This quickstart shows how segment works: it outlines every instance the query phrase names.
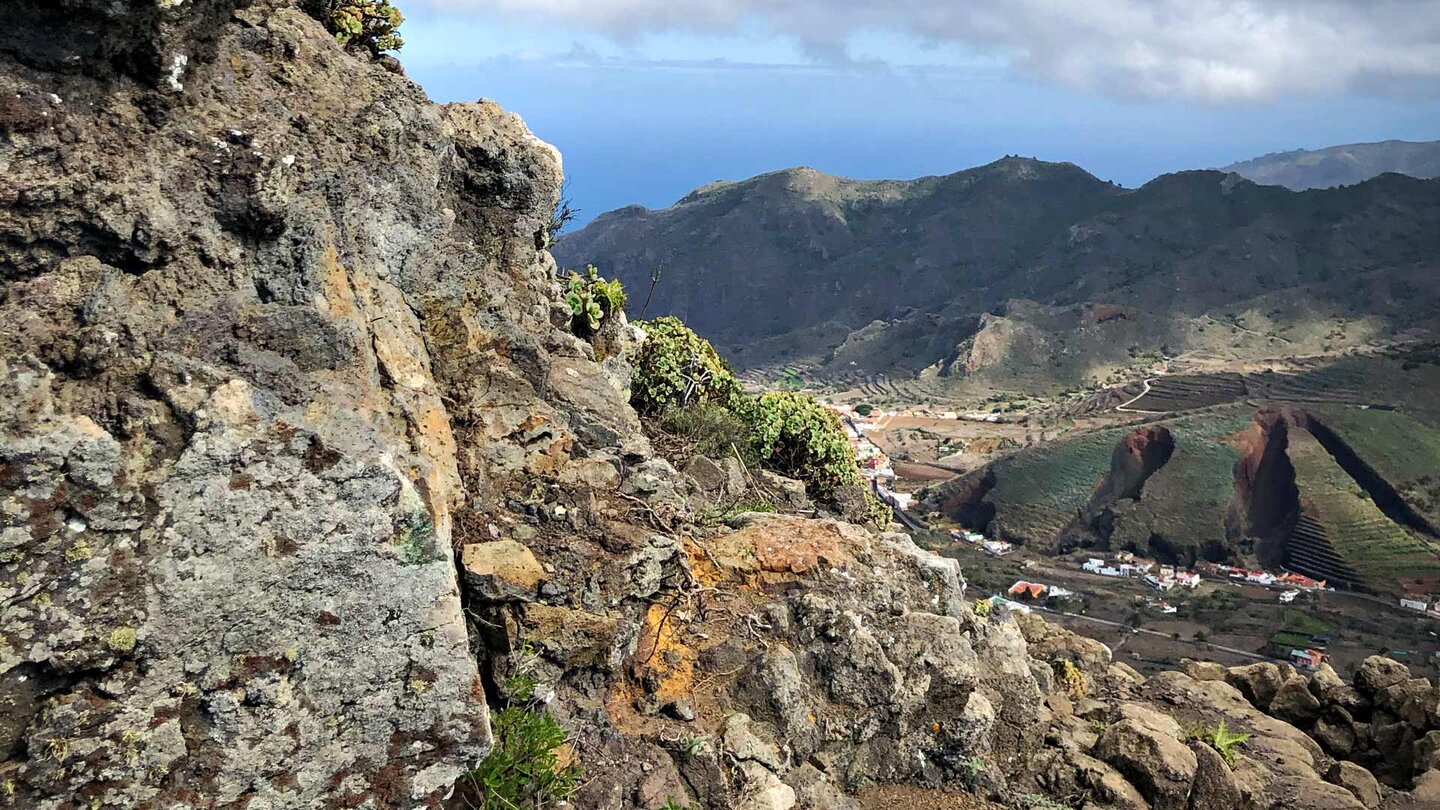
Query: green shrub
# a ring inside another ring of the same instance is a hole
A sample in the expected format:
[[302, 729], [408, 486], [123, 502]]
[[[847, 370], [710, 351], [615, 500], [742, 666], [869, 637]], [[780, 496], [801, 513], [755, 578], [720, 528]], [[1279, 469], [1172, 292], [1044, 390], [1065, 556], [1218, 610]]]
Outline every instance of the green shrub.
[[561, 765], [556, 752], [568, 741], [565, 731], [554, 719], [540, 711], [519, 707], [509, 707], [492, 716], [492, 728], [495, 740], [494, 750], [466, 778], [480, 803], [473, 805], [481, 810], [515, 810], [519, 808], [545, 808], [567, 799], [579, 785], [580, 769], [575, 765]]
[[671, 435], [682, 439], [693, 448], [694, 453], [712, 458], [728, 457], [738, 451], [743, 462], [752, 467], [760, 461], [751, 450], [749, 425], [728, 408], [708, 401], [687, 406], [668, 409], [659, 420], [660, 428]]
[[730, 366], [715, 351], [710, 343], [697, 335], [676, 317], [662, 317], [636, 323], [647, 335], [634, 361], [635, 370], [631, 391], [631, 403], [640, 413], [651, 416], [665, 413], [674, 408], [708, 403], [731, 409], [739, 400], [742, 392]]
[[398, 34], [398, 29], [404, 18], [400, 11], [390, 4], [389, 0], [331, 0], [328, 25], [341, 45], [361, 45], [375, 54], [387, 51], [403, 48], [404, 41]]
[[991, 615], [993, 607], [993, 603], [987, 599], [977, 599], [973, 605], [973, 612], [979, 617], [984, 618]]
[[752, 446], [764, 466], [786, 476], [805, 481], [812, 494], [822, 497], [832, 496], [841, 486], [862, 484], [856, 458], [837, 415], [810, 396], [789, 392], [769, 392], [756, 397], [747, 397], [737, 410], [750, 428]]
[[598, 332], [604, 320], [623, 310], [626, 302], [626, 295], [619, 280], [606, 280], [598, 275], [597, 269], [592, 265], [587, 267], [584, 275], [571, 272], [566, 285], [566, 301], [572, 312], [572, 332], [578, 336], [587, 338]]
[[868, 416], [873, 412], [874, 408], [873, 406], [867, 403], [862, 403], [854, 408], [855, 413], [861, 416]]

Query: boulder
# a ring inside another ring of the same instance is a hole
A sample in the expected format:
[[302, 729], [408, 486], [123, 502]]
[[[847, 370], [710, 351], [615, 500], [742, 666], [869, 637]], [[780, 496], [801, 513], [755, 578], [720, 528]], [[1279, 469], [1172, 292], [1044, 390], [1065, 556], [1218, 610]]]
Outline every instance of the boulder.
[[1158, 720], [1158, 712], [1131, 710], [1130, 715], [1111, 725], [1103, 732], [1093, 754], [1122, 773], [1157, 810], [1181, 810], [1187, 807], [1192, 782], [1196, 774], [1197, 764], [1196, 754], [1167, 729], [1176, 722], [1165, 717], [1168, 723]]
[[789, 810], [797, 806], [797, 797], [794, 789], [780, 780], [775, 774], [758, 762], [746, 760], [739, 763], [740, 784], [738, 800], [734, 806], [735, 810]]
[[708, 495], [714, 497], [724, 495], [728, 478], [718, 463], [711, 459], [703, 456], [693, 456], [684, 466], [681, 471], [694, 479], [699, 488]]
[[1318, 699], [1325, 700], [1327, 695], [1337, 689], [1348, 686], [1329, 663], [1325, 661], [1310, 675], [1309, 688]]
[[546, 578], [546, 572], [529, 548], [517, 541], [506, 539], [464, 545], [461, 554], [461, 565], [467, 589], [476, 599], [489, 602], [521, 601], [535, 598], [538, 585]]
[[792, 770], [784, 779], [795, 790], [798, 810], [859, 810], [860, 806], [857, 800], [845, 794], [829, 775], [807, 762]]
[[1197, 765], [1190, 795], [1189, 810], [1235, 810], [1241, 806], [1243, 797], [1240, 785], [1230, 767], [1222, 756], [1210, 746], [1195, 741], [1190, 747], [1196, 758]]
[[1348, 789], [1322, 781], [1314, 772], [1306, 774], [1290, 773], [1279, 775], [1269, 784], [1268, 793], [1272, 810], [1366, 810], [1365, 806]]
[[1368, 697], [1387, 687], [1410, 679], [1410, 673], [1405, 665], [1386, 657], [1377, 655], [1366, 658], [1358, 668], [1354, 681], [1355, 687], [1364, 695]]
[[1440, 731], [1431, 731], [1417, 741], [1414, 747], [1413, 766], [1414, 770], [1421, 772], [1432, 770], [1440, 770]]
[[[1403, 804], [1397, 803], [1397, 807], [1402, 807], [1406, 810], [1432, 810], [1440, 807], [1440, 770], [1430, 770], [1423, 773], [1416, 779]], [[1386, 806], [1388, 810], [1390, 806], [1388, 802]]]
[[1121, 774], [1111, 766], [1100, 760], [1082, 753], [1075, 752], [1069, 755], [1069, 762], [1073, 769], [1077, 787], [1084, 789], [1094, 798], [1109, 806], [1126, 810], [1149, 810], [1149, 805], [1134, 786]]
[[1326, 775], [1327, 780], [1348, 790], [1367, 808], [1376, 808], [1380, 802], [1380, 787], [1374, 776], [1367, 770], [1360, 766], [1350, 762], [1340, 761], [1331, 766]]
[[1330, 706], [1322, 711], [1312, 730], [1313, 737], [1330, 755], [1341, 758], [1350, 756], [1356, 749], [1358, 740], [1356, 725], [1349, 712], [1339, 706]]
[[1302, 728], [1308, 728], [1320, 714], [1321, 703], [1309, 690], [1307, 682], [1302, 678], [1297, 677], [1286, 681], [1276, 692], [1270, 703], [1268, 711], [1272, 716]]
[[1273, 663], [1261, 662], [1245, 666], [1233, 667], [1226, 670], [1225, 681], [1239, 690], [1244, 697], [1261, 710], [1268, 709], [1272, 700], [1284, 682], [1279, 668]]
[[1198, 681], [1225, 681], [1226, 668], [1218, 663], [1193, 661], [1188, 659], [1182, 662], [1181, 671]]

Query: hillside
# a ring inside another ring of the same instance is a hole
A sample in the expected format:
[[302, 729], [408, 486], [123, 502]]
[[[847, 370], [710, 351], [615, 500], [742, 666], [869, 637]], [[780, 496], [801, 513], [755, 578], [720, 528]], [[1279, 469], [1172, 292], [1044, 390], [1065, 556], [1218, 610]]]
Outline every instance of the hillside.
[[1036, 378], [1034, 385], [1098, 380], [1142, 354], [1230, 351], [1246, 357], [1313, 353], [1363, 343], [1413, 327], [1432, 328], [1440, 291], [1431, 281], [1440, 250], [1440, 183], [1388, 174], [1354, 187], [1305, 193], [1250, 183], [1232, 174], [1202, 171], [1166, 175], [1132, 191], [1102, 181], [1074, 166], [1014, 157], [952, 175], [899, 182], [858, 182], [800, 168], [702, 188], [666, 210], [626, 207], [562, 239], [554, 252], [563, 266], [593, 264], [637, 290], [649, 290], [652, 271], [661, 274], [645, 315], [678, 314], [719, 345], [744, 369], [804, 362], [821, 378], [844, 382], [869, 375]]
[[1083, 548], [1128, 549], [1183, 564], [1253, 559], [1327, 579], [1338, 586], [1376, 592], [1434, 593], [1440, 580], [1440, 538], [1434, 512], [1440, 456], [1440, 356], [1433, 351], [1396, 357], [1349, 358], [1295, 374], [1229, 374], [1162, 377], [1128, 407], [1144, 414], [1129, 422], [1026, 448], [931, 490], [925, 503], [966, 525], [1055, 554]]
[[1270, 154], [1226, 166], [1221, 171], [1236, 173], [1259, 184], [1284, 186], [1293, 190], [1302, 190], [1358, 184], [1385, 173], [1394, 173], [1425, 179], [1440, 177], [1440, 141], [1421, 142], [1389, 141], [1340, 145], [1314, 150], [1295, 150]]

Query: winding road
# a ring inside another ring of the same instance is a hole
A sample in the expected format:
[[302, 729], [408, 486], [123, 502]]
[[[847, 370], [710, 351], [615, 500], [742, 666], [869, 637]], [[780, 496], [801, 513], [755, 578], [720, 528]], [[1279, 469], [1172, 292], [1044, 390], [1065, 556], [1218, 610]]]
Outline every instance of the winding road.
[[1116, 407], [1114, 411], [1127, 413], [1150, 414], [1160, 414], [1165, 412], [1150, 411], [1135, 409], [1131, 409], [1129, 406], [1143, 398], [1149, 394], [1151, 390], [1151, 384], [1156, 378], [1148, 378], [1143, 381], [1143, 389], [1142, 393], [1128, 401]]

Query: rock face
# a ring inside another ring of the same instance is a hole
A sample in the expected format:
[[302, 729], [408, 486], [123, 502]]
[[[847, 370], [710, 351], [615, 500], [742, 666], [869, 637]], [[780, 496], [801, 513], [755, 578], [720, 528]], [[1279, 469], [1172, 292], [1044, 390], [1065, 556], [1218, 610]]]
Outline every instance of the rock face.
[[570, 379], [602, 375], [590, 349], [553, 327], [549, 256], [537, 249], [562, 176], [559, 156], [493, 103], [437, 106], [383, 63], [343, 51], [317, 21], [290, 2], [20, 2], [0, 8], [7, 35], [0, 45], [0, 609], [0, 775], [15, 807], [408, 806], [436, 803], [491, 744], [486, 707], [462, 612], [452, 545], [488, 539], [486, 515], [511, 477], [564, 467], [577, 446], [602, 456], [636, 423], [614, 387], [566, 385]]
[[[0, 799], [22, 808], [463, 807], [464, 773], [492, 748], [488, 705], [544, 710], [563, 725], [586, 773], [573, 807], [844, 808], [871, 782], [960, 788], [1009, 802], [1031, 793], [1091, 797], [1095, 807], [1345, 807], [1367, 788], [1356, 772], [1329, 774], [1327, 753], [1301, 730], [1262, 713], [1228, 679], [1290, 716], [1335, 725], [1364, 765], [1392, 756], [1394, 781], [1435, 760], [1432, 690], [1377, 660], [1357, 686], [1248, 673], [1139, 677], [1094, 640], [969, 602], [957, 563], [922, 550], [909, 538], [832, 520], [752, 513], [717, 526], [694, 503], [733, 495], [749, 471], [699, 462], [685, 475], [654, 454], [627, 399], [628, 348], [639, 338], [619, 323], [595, 346], [573, 338], [544, 244], [561, 177], [559, 156], [493, 103], [434, 106], [386, 60], [345, 51], [305, 9], [287, 0], [131, 3], [19, 0], [0, 7], [0, 282]], [[1235, 760], [1196, 746], [1185, 725], [1223, 719], [1255, 737]], [[1436, 780], [1422, 774], [1406, 800], [1427, 801]], [[803, 494], [774, 506], [808, 510]]]

